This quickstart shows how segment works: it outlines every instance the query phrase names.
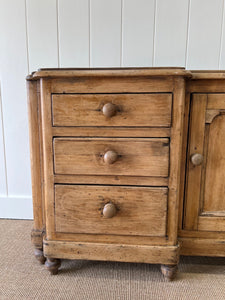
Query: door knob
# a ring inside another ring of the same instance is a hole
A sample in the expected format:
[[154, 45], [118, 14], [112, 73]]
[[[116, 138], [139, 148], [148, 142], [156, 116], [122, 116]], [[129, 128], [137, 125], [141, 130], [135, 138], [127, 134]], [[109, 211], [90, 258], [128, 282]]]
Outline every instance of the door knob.
[[198, 153], [194, 153], [196, 154], [191, 155], [191, 161], [193, 165], [197, 166], [202, 164], [203, 160], [203, 155]]

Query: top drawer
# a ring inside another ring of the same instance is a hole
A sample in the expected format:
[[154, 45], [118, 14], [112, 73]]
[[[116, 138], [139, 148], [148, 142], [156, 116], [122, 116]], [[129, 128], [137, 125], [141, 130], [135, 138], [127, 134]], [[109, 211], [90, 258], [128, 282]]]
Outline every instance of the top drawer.
[[117, 127], [171, 127], [171, 121], [172, 99], [172, 94], [168, 93], [163, 93], [161, 94], [52, 94], [52, 100], [53, 126], [94, 126]]

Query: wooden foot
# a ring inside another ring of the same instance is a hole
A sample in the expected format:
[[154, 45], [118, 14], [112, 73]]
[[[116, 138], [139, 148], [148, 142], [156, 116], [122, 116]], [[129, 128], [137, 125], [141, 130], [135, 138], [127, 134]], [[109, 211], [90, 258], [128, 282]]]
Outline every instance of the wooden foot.
[[177, 271], [177, 265], [161, 265], [161, 271], [167, 281], [171, 281], [175, 278]]
[[42, 264], [44, 264], [46, 259], [43, 254], [43, 250], [41, 249], [35, 248], [34, 253], [37, 260]]
[[47, 257], [47, 261], [46, 259], [45, 265], [48, 271], [50, 271], [51, 275], [55, 275], [58, 274], [58, 270], [61, 265], [61, 263], [60, 259], [48, 258]]

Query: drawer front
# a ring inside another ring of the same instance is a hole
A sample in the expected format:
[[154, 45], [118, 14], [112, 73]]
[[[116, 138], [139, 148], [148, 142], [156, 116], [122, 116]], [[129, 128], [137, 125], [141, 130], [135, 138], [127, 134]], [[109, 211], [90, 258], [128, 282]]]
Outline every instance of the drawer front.
[[53, 126], [115, 126], [131, 127], [135, 126], [146, 127], [170, 127], [171, 123], [172, 94], [166, 93], [161, 94], [84, 94], [80, 95], [76, 94], [52, 94], [52, 101]]
[[168, 177], [169, 161], [169, 138], [135, 138], [81, 138], [54, 138], [54, 166], [55, 174], [98, 175], [151, 176], [153, 177], [157, 176]]
[[128, 235], [159, 236], [166, 236], [167, 205], [167, 198], [168, 188], [162, 188], [135, 187], [113, 186], [104, 186], [60, 185], [55, 185], [55, 220], [56, 232], [67, 233], [111, 234]]

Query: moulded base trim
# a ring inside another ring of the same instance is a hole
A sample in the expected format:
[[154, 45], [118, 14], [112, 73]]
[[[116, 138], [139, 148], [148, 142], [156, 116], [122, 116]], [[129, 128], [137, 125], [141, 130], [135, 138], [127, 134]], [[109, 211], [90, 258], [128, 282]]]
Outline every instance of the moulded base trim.
[[178, 263], [179, 259], [179, 245], [173, 246], [158, 246], [136, 245], [119, 244], [101, 243], [96, 243], [60, 241], [46, 240], [44, 239], [43, 247], [44, 249], [44, 256], [49, 258], [72, 259], [102, 260], [111, 261], [135, 262], [144, 263], [169, 264], [173, 265]]

